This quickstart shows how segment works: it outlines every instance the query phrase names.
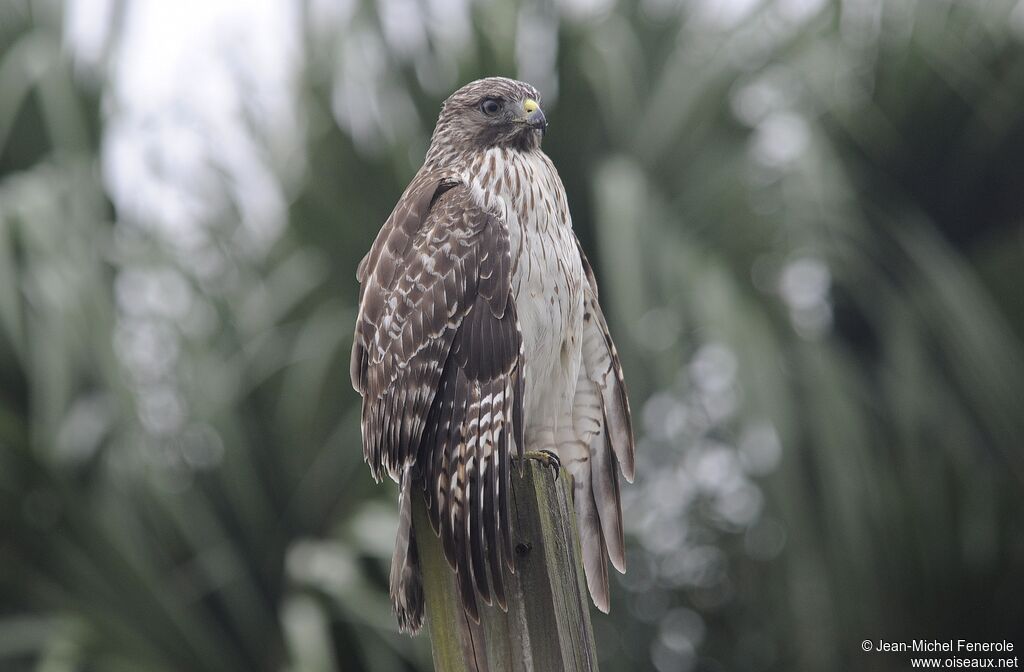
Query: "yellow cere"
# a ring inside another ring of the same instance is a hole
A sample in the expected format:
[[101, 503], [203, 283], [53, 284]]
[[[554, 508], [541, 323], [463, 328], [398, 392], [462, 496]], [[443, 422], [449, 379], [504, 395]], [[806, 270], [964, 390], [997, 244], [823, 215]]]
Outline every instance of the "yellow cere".
[[540, 108], [540, 106], [538, 102], [532, 99], [526, 99], [523, 103], [523, 107], [527, 114], [531, 113]]

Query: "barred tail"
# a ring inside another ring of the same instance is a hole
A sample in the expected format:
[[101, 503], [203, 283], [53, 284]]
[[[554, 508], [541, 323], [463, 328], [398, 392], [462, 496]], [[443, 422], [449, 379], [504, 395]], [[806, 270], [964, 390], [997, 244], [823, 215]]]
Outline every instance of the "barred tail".
[[412, 524], [412, 500], [413, 494], [411, 469], [406, 467], [403, 474], [400, 496], [399, 524], [390, 572], [390, 598], [399, 623], [400, 630], [414, 636], [422, 626], [424, 614], [424, 601], [422, 585], [422, 578], [414, 530]]

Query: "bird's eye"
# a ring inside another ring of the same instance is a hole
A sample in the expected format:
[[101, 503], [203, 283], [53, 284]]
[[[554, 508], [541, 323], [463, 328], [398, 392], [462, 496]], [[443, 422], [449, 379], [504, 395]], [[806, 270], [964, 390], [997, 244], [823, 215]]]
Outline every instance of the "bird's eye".
[[496, 115], [500, 110], [500, 105], [498, 101], [494, 99], [486, 99], [480, 104], [480, 108], [486, 115]]

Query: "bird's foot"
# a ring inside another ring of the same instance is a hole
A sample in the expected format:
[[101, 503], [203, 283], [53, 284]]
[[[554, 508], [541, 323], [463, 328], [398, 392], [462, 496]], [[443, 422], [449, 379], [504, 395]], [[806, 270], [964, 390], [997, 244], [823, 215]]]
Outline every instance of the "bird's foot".
[[561, 462], [557, 454], [549, 450], [538, 450], [534, 451], [528, 451], [524, 454], [524, 458], [538, 461], [545, 467], [549, 467], [553, 469], [554, 479], [557, 480], [561, 470]]

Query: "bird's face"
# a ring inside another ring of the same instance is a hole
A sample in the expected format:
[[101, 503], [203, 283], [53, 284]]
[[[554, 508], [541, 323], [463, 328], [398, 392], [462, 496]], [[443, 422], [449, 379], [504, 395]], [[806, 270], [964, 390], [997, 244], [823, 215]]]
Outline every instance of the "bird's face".
[[532, 85], [510, 79], [494, 77], [475, 81], [459, 89], [445, 101], [435, 130], [433, 143], [442, 142], [452, 149], [459, 150], [485, 149], [496, 146], [506, 146], [526, 150], [538, 148], [548, 123], [540, 106], [540, 95]]

